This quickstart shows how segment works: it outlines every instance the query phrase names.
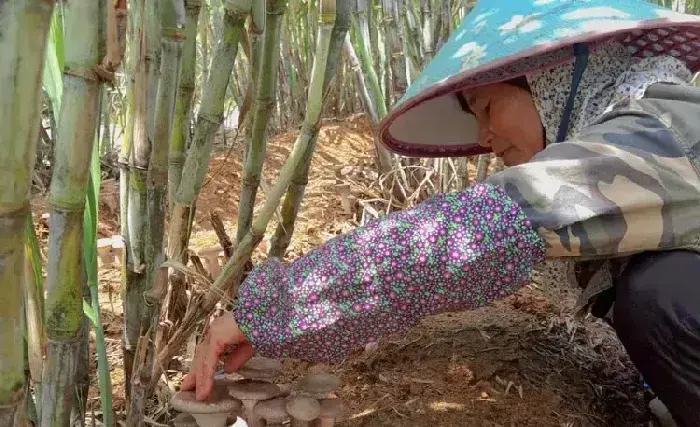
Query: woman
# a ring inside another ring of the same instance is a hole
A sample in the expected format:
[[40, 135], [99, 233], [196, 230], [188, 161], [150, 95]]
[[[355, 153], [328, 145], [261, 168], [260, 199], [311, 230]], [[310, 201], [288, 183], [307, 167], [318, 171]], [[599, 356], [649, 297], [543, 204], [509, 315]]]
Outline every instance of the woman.
[[611, 321], [631, 358], [680, 426], [700, 426], [700, 233], [700, 90], [687, 84], [700, 62], [700, 18], [670, 12], [640, 0], [552, 0], [480, 1], [379, 129], [381, 141], [399, 154], [423, 156], [463, 156], [493, 151], [509, 168], [461, 192], [439, 195], [407, 211], [394, 213], [329, 242], [287, 266], [274, 259], [256, 268], [242, 285], [235, 313], [215, 319], [196, 353], [194, 369], [184, 380], [183, 389], [196, 389], [200, 399], [210, 392], [215, 363], [230, 345], [238, 344], [224, 364], [232, 372], [255, 353], [270, 357], [289, 357], [321, 362], [339, 362], [351, 351], [388, 334], [403, 331], [427, 315], [482, 306], [515, 292], [528, 282], [533, 269], [550, 257], [577, 260], [572, 274], [584, 291], [579, 307]]

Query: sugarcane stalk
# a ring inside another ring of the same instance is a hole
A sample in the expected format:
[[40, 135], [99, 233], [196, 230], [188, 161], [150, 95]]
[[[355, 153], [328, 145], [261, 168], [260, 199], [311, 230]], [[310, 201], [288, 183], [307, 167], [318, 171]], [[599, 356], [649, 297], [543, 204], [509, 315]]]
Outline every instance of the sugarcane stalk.
[[[44, 302], [42, 261], [39, 243], [35, 231], [31, 214], [27, 214], [26, 218], [25, 235], [25, 249], [26, 253], [25, 268], [26, 321], [27, 328], [28, 364], [31, 382], [35, 392], [35, 402], [41, 402], [41, 382], [46, 343], [44, 325]], [[37, 420], [40, 419], [39, 406], [34, 405], [37, 413]]]
[[98, 63], [99, 15], [101, 8], [98, 2], [78, 2], [64, 5], [64, 15], [66, 40], [73, 41], [65, 46], [65, 67], [63, 81], [64, 91], [58, 126], [58, 136], [50, 194], [51, 212], [46, 298], [46, 330], [48, 341], [47, 357], [43, 367], [42, 416], [41, 425], [46, 427], [68, 425], [70, 418], [78, 358], [83, 345], [80, 338], [83, 331], [82, 295], [85, 282], [83, 256], [83, 219], [90, 161], [95, 141], [101, 84], [98, 76], [94, 69]]
[[227, 2], [225, 12], [222, 38], [217, 47], [212, 61], [208, 79], [203, 89], [202, 100], [198, 114], [193, 140], [187, 153], [179, 186], [174, 193], [174, 205], [169, 223], [168, 258], [179, 258], [185, 249], [182, 239], [173, 238], [188, 228], [191, 212], [195, 198], [200, 189], [209, 164], [214, 134], [222, 123], [226, 91], [238, 51], [238, 45], [244, 30], [243, 25], [251, 7], [251, 0], [240, 0], [236, 2]]
[[423, 52], [423, 65], [428, 64], [432, 59], [434, 55], [434, 45], [433, 30], [434, 32], [431, 0], [420, 0], [420, 13], [422, 25], [422, 39], [421, 37]]
[[193, 331], [197, 323], [212, 311], [217, 303], [223, 295], [228, 295], [232, 287], [234, 291], [245, 266], [257, 244], [261, 241], [268, 223], [274, 214], [295, 173], [305, 155], [315, 128], [319, 125], [322, 106], [323, 88], [331, 35], [335, 18], [335, 0], [322, 0], [321, 7], [318, 42], [308, 95], [306, 119], [289, 157], [280, 171], [278, 180], [270, 190], [263, 206], [252, 224], [250, 229], [236, 247], [233, 255], [225, 265], [220, 275], [202, 297], [192, 302], [182, 321], [166, 345], [159, 353], [154, 366], [154, 379], [160, 373], [159, 369], [177, 352]]
[[[169, 194], [168, 198], [171, 211], [175, 203], [175, 194], [182, 178], [182, 172], [185, 156], [185, 151], [190, 144], [190, 127], [192, 111], [192, 100], [195, 88], [196, 56], [197, 27], [201, 8], [201, 0], [185, 0], [186, 17], [185, 30], [185, 39], [182, 51], [179, 84], [173, 119], [173, 126], [170, 141], [168, 164], [168, 188]], [[181, 247], [188, 247], [190, 221], [183, 221], [184, 228], [171, 235], [170, 239], [180, 239]], [[173, 269], [169, 275], [170, 282], [175, 289], [182, 289], [184, 285], [184, 274]], [[190, 217], [190, 211], [189, 207], [184, 214], [186, 218]], [[179, 260], [184, 263], [184, 258], [180, 256]]]
[[[136, 348], [140, 334], [141, 318], [144, 307], [143, 293], [147, 285], [145, 245], [147, 210], [147, 173], [151, 148], [151, 139], [149, 135], [149, 116], [153, 116], [153, 111], [148, 108], [150, 88], [149, 83], [149, 69], [154, 61], [148, 58], [153, 54], [154, 48], [147, 43], [148, 39], [154, 37], [157, 32], [156, 22], [148, 15], [156, 12], [155, 7], [147, 7], [147, 0], [137, 0], [132, 8], [138, 8], [139, 21], [135, 23], [134, 46], [135, 66], [133, 90], [134, 94], [133, 128], [133, 147], [129, 157], [129, 167], [127, 195], [127, 221], [128, 234], [124, 236], [125, 240], [126, 264], [124, 268], [125, 287], [123, 291], [124, 323], [124, 355], [125, 383], [130, 385]], [[126, 387], [126, 398], [130, 401], [130, 388]]]
[[159, 77], [154, 114], [155, 126], [147, 175], [147, 228], [145, 245], [147, 290], [144, 295], [145, 302], [141, 320], [141, 330], [135, 357], [131, 382], [131, 398], [127, 418], [127, 425], [138, 426], [142, 425], [148, 391], [146, 387], [150, 381], [150, 374], [153, 357], [152, 343], [160, 318], [160, 308], [167, 289], [167, 273], [160, 265], [166, 260], [164, 240], [168, 175], [168, 151], [171, 133], [179, 75], [182, 46], [186, 34], [181, 29], [184, 25], [184, 0], [169, 0], [161, 3], [161, 55]]
[[[384, 99], [383, 93], [372, 57], [372, 50], [369, 20], [369, 12], [368, 0], [357, 0], [357, 8], [354, 21], [357, 49], [359, 51], [361, 63], [364, 71], [369, 81], [370, 94], [377, 109], [380, 119], [387, 115], [386, 103]], [[379, 63], [379, 57], [376, 55], [377, 63]]]
[[[301, 162], [295, 171], [281, 209], [281, 219], [272, 238], [269, 253], [270, 257], [283, 257], [291, 241], [295, 223], [304, 195], [308, 180], [308, 176], [312, 158], [318, 137], [319, 126], [307, 128], [310, 132], [309, 142]], [[334, 25], [329, 40], [329, 50], [325, 64], [324, 79], [321, 91], [322, 95], [321, 100], [317, 101], [309, 96], [309, 100], [323, 104], [330, 90], [330, 82], [336, 77], [339, 60], [347, 35], [350, 25], [350, 16], [351, 6], [350, 2], [340, 2], [337, 6]], [[304, 125], [309, 126], [308, 118]]]
[[[367, 33], [366, 24], [362, 17], [361, 12], [354, 21], [353, 25], [357, 39], [357, 45], [359, 49], [361, 62], [365, 74], [369, 80], [369, 88], [376, 107], [379, 120], [382, 120], [388, 113], [387, 107], [378, 78], [377, 74], [372, 65], [369, 48], [365, 34]], [[377, 164], [381, 173], [386, 173], [392, 169], [392, 157], [388, 150], [379, 144], [374, 144], [377, 151]]]
[[260, 74], [256, 85], [253, 109], [252, 137], [249, 145], [246, 150], [238, 215], [237, 241], [239, 243], [250, 227], [252, 220], [252, 216], [266, 152], [266, 133], [271, 113], [275, 106], [276, 94], [275, 90], [278, 79], [280, 39], [281, 28], [283, 21], [282, 17], [286, 8], [286, 0], [267, 0], [265, 31], [263, 45], [260, 60]]
[[376, 107], [373, 99], [369, 94], [365, 78], [358, 58], [348, 33], [344, 43], [344, 48], [352, 70], [355, 76], [356, 85], [359, 89], [360, 97], [366, 113], [369, 118], [372, 125], [378, 124], [379, 120]]
[[491, 154], [483, 154], [478, 156], [477, 170], [476, 175], [476, 181], [479, 182], [485, 180], [488, 175], [488, 170], [491, 159]]
[[146, 89], [147, 132], [148, 138], [153, 142], [156, 122], [154, 114], [156, 107], [161, 55], [161, 42], [160, 14], [159, 7], [163, 1], [152, 1], [144, 0], [144, 6], [145, 10], [144, 19], [144, 23], [147, 29], [145, 33], [145, 44], [146, 54], [144, 60], [147, 90]]
[[172, 134], [170, 140], [168, 179], [169, 200], [173, 205], [174, 193], [178, 188], [182, 175], [182, 168], [184, 164], [184, 155], [190, 134], [190, 125], [192, 109], [192, 100], [195, 88], [196, 50], [198, 23], [201, 7], [201, 0], [185, 0], [185, 7], [186, 11], [185, 38], [182, 53], [179, 87], [174, 113]]
[[391, 60], [389, 60], [392, 79], [392, 91], [393, 96], [390, 101], [391, 105], [403, 96], [407, 88], [407, 75], [405, 57], [405, 52], [402, 51], [404, 44], [404, 32], [402, 27], [402, 21], [399, 17], [399, 9], [402, 3], [398, 0], [383, 0], [384, 6], [384, 24], [387, 41], [387, 54]]

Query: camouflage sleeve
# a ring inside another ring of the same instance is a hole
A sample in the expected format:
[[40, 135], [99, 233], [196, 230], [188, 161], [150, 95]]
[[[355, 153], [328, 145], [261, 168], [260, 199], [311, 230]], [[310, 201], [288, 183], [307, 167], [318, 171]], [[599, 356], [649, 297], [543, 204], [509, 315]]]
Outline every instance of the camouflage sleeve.
[[687, 247], [697, 245], [700, 234], [700, 180], [688, 156], [690, 148], [674, 130], [652, 114], [639, 113], [611, 115], [603, 122], [591, 127], [572, 141], [550, 145], [533, 159], [530, 163], [507, 169], [490, 177], [487, 182], [501, 186], [523, 209], [547, 244], [547, 257], [574, 257], [586, 259], [628, 255], [642, 251]]

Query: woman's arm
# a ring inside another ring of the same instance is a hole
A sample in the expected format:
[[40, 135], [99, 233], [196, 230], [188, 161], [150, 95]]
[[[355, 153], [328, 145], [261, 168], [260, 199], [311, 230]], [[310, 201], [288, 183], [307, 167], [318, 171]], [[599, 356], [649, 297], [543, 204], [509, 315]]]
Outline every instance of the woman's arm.
[[508, 295], [527, 283], [534, 265], [544, 260], [544, 244], [519, 206], [499, 186], [478, 184], [462, 192], [436, 196], [412, 209], [388, 215], [350, 233], [336, 238], [290, 264], [285, 264], [272, 260], [253, 270], [239, 290], [239, 298], [234, 315], [242, 330], [259, 355], [271, 357], [288, 357], [321, 362], [338, 362], [354, 350], [385, 335], [405, 330], [424, 317], [442, 312], [482, 306]]

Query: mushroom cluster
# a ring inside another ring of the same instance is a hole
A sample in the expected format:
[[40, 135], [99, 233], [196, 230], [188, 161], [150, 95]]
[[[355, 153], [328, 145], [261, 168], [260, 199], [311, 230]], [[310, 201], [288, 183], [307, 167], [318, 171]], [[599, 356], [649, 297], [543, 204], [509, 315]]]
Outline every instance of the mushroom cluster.
[[302, 378], [295, 384], [276, 384], [275, 381], [282, 369], [280, 361], [259, 357], [254, 357], [233, 374], [224, 374], [216, 376], [213, 392], [207, 401], [196, 401], [193, 392], [177, 392], [171, 399], [171, 406], [180, 413], [173, 421], [175, 427], [222, 427], [242, 425], [241, 417], [249, 427], [277, 427], [290, 424], [294, 427], [332, 427], [343, 411], [343, 405], [334, 393], [340, 384], [339, 378], [332, 374], [320, 373], [309, 374]]

